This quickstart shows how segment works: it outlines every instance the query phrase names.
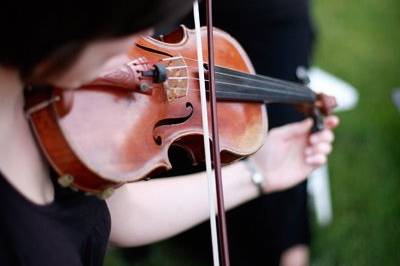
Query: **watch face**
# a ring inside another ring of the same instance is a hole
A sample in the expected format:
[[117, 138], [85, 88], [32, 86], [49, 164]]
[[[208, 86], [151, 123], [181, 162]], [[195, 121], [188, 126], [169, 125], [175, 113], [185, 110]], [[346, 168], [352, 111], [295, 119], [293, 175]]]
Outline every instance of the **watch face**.
[[262, 174], [261, 176], [261, 174], [257, 172], [257, 173], [254, 174], [252, 178], [254, 182], [254, 183], [259, 184], [261, 184], [264, 178]]

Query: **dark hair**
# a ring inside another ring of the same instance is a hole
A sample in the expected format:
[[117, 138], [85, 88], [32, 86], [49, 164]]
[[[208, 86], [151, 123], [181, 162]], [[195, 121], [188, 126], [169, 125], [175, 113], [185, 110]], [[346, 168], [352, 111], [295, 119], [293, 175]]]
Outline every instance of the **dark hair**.
[[15, 0], [6, 0], [1, 2], [0, 15], [0, 64], [18, 69], [23, 77], [29, 76], [34, 68], [39, 63], [48, 58], [57, 65], [56, 69], [60, 70], [68, 66], [89, 41], [125, 36], [164, 23], [170, 23], [180, 18], [188, 12], [193, 0], [138, 0], [80, 1], [69, 0], [45, 1], [40, 0], [23, 2]]

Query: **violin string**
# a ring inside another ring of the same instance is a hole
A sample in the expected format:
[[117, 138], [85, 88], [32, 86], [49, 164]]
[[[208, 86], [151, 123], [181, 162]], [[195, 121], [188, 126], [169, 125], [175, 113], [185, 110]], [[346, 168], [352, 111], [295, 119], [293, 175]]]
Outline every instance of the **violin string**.
[[[306, 91], [302, 92], [294, 91], [288, 91], [270, 88], [255, 86], [244, 84], [219, 81], [218, 80], [214, 82], [217, 84], [232, 86], [239, 87], [243, 88], [243, 87], [251, 89], [256, 89], [262, 92], [266, 92], [277, 93], [277, 94], [289, 96], [312, 97], [312, 93], [311, 96], [307, 94], [306, 95]], [[172, 80], [194, 80], [198, 81], [199, 79], [198, 78], [184, 77], [173, 77]], [[230, 93], [245, 95], [247, 93], [231, 92]], [[198, 89], [190, 89], [193, 90], [200, 90]], [[207, 93], [210, 90], [206, 89]], [[204, 80], [207, 81], [209, 80]]]
[[[281, 80], [266, 76], [262, 75], [254, 74], [250, 74], [243, 72], [241, 73], [246, 74], [250, 75], [247, 77], [245, 77], [237, 75], [228, 74], [223, 72], [215, 71], [216, 74], [226, 75], [234, 77], [238, 77], [243, 78], [250, 80], [258, 80], [250, 77], [252, 76], [256, 77], [259, 79], [261, 79], [273, 82], [279, 83], [285, 85], [289, 85], [289, 84], [298, 88], [302, 90], [304, 90], [304, 86], [301, 85], [296, 83], [284, 80]], [[176, 60], [176, 58], [190, 60], [195, 62], [199, 61], [198, 60], [191, 58], [182, 56], [180, 57], [174, 57]], [[218, 68], [232, 71], [237, 72], [241, 72], [236, 70], [217, 66]], [[197, 69], [196, 67], [192, 66], [181, 66], [184, 67], [193, 68]]]
[[[254, 81], [267, 84], [274, 84], [283, 85], [287, 87], [289, 87], [289, 85], [292, 90], [305, 91], [306, 87], [300, 85], [292, 82], [275, 79], [268, 77], [260, 75], [252, 75], [245, 73], [241, 75], [230, 74], [225, 72], [216, 72], [216, 73], [224, 76], [233, 77], [235, 78], [240, 77], [240, 79], [245, 79], [250, 81]], [[232, 71], [234, 70], [229, 70]], [[253, 78], [256, 77], [258, 78]]]
[[[275, 89], [263, 87], [249, 85], [245, 84], [228, 82], [220, 81], [217, 80], [216, 83], [225, 85], [241, 87], [245, 87], [253, 89], [257, 89], [263, 92], [269, 92], [282, 94], [290, 96], [305, 96], [305, 93], [307, 93], [307, 90], [300, 91], [296, 90], [292, 90], [287, 88], [284, 90]], [[195, 78], [184, 76], [182, 77], [169, 77], [168, 80], [199, 80], [199, 78]], [[144, 77], [141, 79], [151, 79], [151, 77]], [[267, 85], [271, 85], [272, 84], [264, 83]], [[206, 78], [205, 81], [209, 81]], [[208, 91], [208, 89], [205, 90]], [[264, 82], [259, 82], [262, 83]]]
[[[288, 95], [290, 95], [297, 92], [303, 95], [308, 92], [314, 93], [310, 90], [305, 87], [295, 83], [287, 81], [283, 81], [259, 75], [255, 75], [259, 79], [254, 79], [249, 76], [244, 77], [244, 76], [230, 74], [218, 71], [214, 72], [217, 74], [234, 78], [244, 79], [252, 82], [256, 82], [262, 84], [274, 86], [274, 85], [279, 86], [277, 85], [287, 86], [282, 90], [278, 91], [284, 93], [286, 91]], [[173, 66], [171, 67], [165, 67], [168, 69], [191, 68], [196, 70], [199, 68], [192, 66]], [[195, 79], [197, 78], [179, 77], [170, 77], [167, 79]], [[249, 85], [243, 85], [239, 83], [229, 83], [229, 85], [235, 85], [245, 87], [249, 87]], [[251, 88], [255, 88], [262, 90], [269, 90], [263, 87], [258, 87], [252, 86]], [[185, 57], [181, 57], [183, 58], [192, 60], [197, 62], [197, 60]], [[218, 81], [218, 77], [216, 83], [221, 83], [224, 81]], [[260, 79], [264, 79], [266, 81], [260, 80]], [[150, 62], [146, 62], [147, 65]], [[144, 62], [140, 64], [145, 64]], [[242, 74], [247, 74], [246, 72]], [[207, 81], [209, 80], [204, 80]]]
[[[283, 91], [283, 90], [267, 88], [263, 87], [253, 86], [245, 84], [229, 83], [231, 82], [216, 81], [216, 84], [227, 85], [229, 86], [244, 87], [251, 89], [255, 89], [259, 90], [263, 92], [268, 92], [280, 94], [280, 96], [288, 96], [299, 97], [303, 100], [305, 96], [306, 97], [312, 98], [313, 95], [306, 95], [303, 93], [291, 92]], [[181, 77], [174, 77], [168, 79], [177, 80], [194, 80], [199, 81], [199, 78]], [[255, 93], [243, 92], [239, 92], [229, 91], [230, 94], [241, 95], [245, 98], [246, 96], [254, 94]], [[198, 92], [201, 90], [199, 89], [191, 88], [187, 89], [194, 92]], [[142, 80], [146, 80], [145, 79], [149, 80], [153, 79], [150, 77], [143, 77]], [[209, 89], [205, 89], [206, 92], [209, 92]], [[204, 81], [208, 81], [206, 78]]]
[[[297, 97], [297, 99], [288, 99], [278, 98], [278, 100], [276, 96], [270, 96], [269, 99], [258, 101], [247, 100], [238, 101], [241, 102], [259, 102], [270, 103], [274, 102], [277, 103], [282, 102], [286, 102], [289, 100], [290, 102], [294, 102], [297, 100], [301, 101], [308, 100], [303, 97]], [[248, 93], [244, 95], [243, 93], [237, 92], [228, 92], [229, 95], [234, 96], [234, 95], [241, 96], [240, 98], [245, 98], [245, 96], [254, 96], [254, 94], [248, 94]], [[198, 89], [194, 89], [188, 88], [190, 89], [187, 89], [189, 95], [197, 95], [199, 94], [199, 90]], [[314, 102], [314, 99], [310, 99], [310, 102]]]
[[[304, 100], [304, 97], [311, 97], [311, 99], [314, 95], [313, 94], [309, 95], [304, 94], [308, 91], [305, 90], [301, 92], [294, 90], [288, 89], [282, 90], [270, 88], [255, 86], [250, 85], [246, 84], [219, 81], [218, 80], [214, 82], [217, 84], [223, 85], [240, 87], [241, 88], [246, 87], [246, 88], [259, 90], [261, 92], [267, 92], [280, 94], [280, 96], [288, 96], [299, 97]], [[194, 80], [199, 81], [199, 78], [187, 77], [188, 76], [183, 76], [181, 77], [170, 77], [167, 79], [172, 80]], [[253, 93], [245, 92], [237, 92], [231, 91], [228, 93], [233, 94], [238, 96], [242, 95], [243, 99], [244, 98], [249, 95], [253, 95], [254, 97], [254, 91]], [[141, 77], [141, 80], [151, 80], [152, 78], [153, 77], [149, 77], [145, 76], [146, 77]], [[198, 91], [201, 89], [189, 89], [192, 91]], [[207, 93], [210, 90], [206, 89], [205, 89]], [[208, 81], [206, 78], [204, 81]], [[269, 85], [271, 84], [266, 84]]]
[[[271, 86], [286, 86], [282, 89], [274, 89], [249, 85], [240, 83], [225, 82], [217, 79], [215, 83], [231, 86], [246, 87], [248, 88], [260, 90], [260, 92], [266, 92], [279, 93], [288, 96], [304, 96], [308, 93], [312, 94], [307, 96], [311, 97], [315, 96], [312, 90], [300, 85], [293, 82], [285, 81], [268, 77], [261, 75], [253, 75], [243, 72], [242, 75], [237, 75], [219, 71], [215, 71], [215, 74], [225, 76], [236, 79], [246, 80], [264, 85]], [[179, 60], [183, 59], [188, 60], [199, 63], [198, 60], [192, 58], [181, 56], [174, 57], [168, 57], [161, 60], [164, 61], [168, 61]], [[198, 67], [187, 65], [176, 66], [170, 66], [165, 68], [169, 70], [184, 68], [191, 68], [196, 70], [200, 68], [200, 64]], [[193, 80], [199, 80], [198, 78], [182, 77], [169, 77], [169, 79], [174, 79], [178, 80], [182, 79]], [[135, 65], [151, 64], [156, 62], [146, 61], [139, 62], [134, 62]], [[218, 69], [235, 72], [240, 72], [235, 70], [227, 68], [218, 67]], [[245, 97], [247, 93], [240, 93]], [[231, 92], [231, 93], [240, 95], [239, 93]], [[247, 75], [249, 76], [242, 76]]]
[[[287, 85], [288, 83], [291, 85], [299, 87], [300, 89], [304, 89], [302, 85], [292, 82], [284, 80], [281, 80], [266, 76], [262, 75], [255, 74], [251, 74], [224, 67], [217, 66], [218, 68], [242, 73], [243, 74], [247, 74], [250, 76], [248, 77], [244, 77], [242, 76], [229, 74], [222, 72], [215, 71], [216, 74], [226, 75], [234, 77], [239, 77], [251, 80], [258, 80], [249, 77], [254, 76], [260, 79], [262, 79], [280, 83]], [[190, 60], [197, 63], [199, 61], [197, 60], [192, 58], [181, 56], [177, 56], [179, 57], [171, 57], [163, 59], [161, 60], [163, 61], [170, 60], [185, 59]], [[166, 67], [166, 69], [191, 68], [197, 70], [198, 68], [197, 66], [185, 65], [176, 66]], [[159, 59], [158, 61], [153, 61], [135, 62], [134, 65], [139, 65], [154, 64], [159, 63]]]
[[[294, 90], [305, 91], [307, 87], [300, 85], [302, 84], [297, 84], [293, 82], [282, 80], [272, 78], [260, 75], [253, 75], [246, 73], [243, 72], [243, 74], [248, 74], [249, 76], [236, 75], [230, 74], [223, 72], [217, 71], [214, 73], [221, 75], [227, 76], [235, 78], [246, 79], [246, 80], [258, 82], [268, 84], [278, 84], [282, 85], [289, 86]], [[186, 68], [190, 68], [197, 69], [196, 67], [190, 66], [183, 66], [179, 67], [173, 67], [173, 69]], [[252, 76], [256, 76], [258, 78], [252, 78]], [[226, 70], [230, 70], [231, 69], [225, 68]], [[218, 68], [225, 69], [221, 67], [220, 67]], [[236, 70], [232, 70], [230, 71], [234, 71]], [[166, 68], [169, 69], [169, 67]], [[261, 80], [266, 80], [264, 81]]]
[[[281, 90], [263, 87], [255, 86], [246, 84], [236, 83], [221, 81], [216, 81], [216, 83], [221, 84], [234, 86], [251, 88], [256, 89], [258, 89], [264, 91], [281, 93], [285, 93], [285, 92]], [[185, 79], [186, 80], [200, 80], [197, 78], [183, 77], [185, 78], [173, 78], [173, 80]], [[305, 95], [304, 92], [292, 91], [290, 92], [293, 92], [293, 95]], [[207, 79], [204, 81], [208, 81]]]
[[[312, 97], [314, 96], [314, 94], [311, 90], [301, 89], [303, 90], [298, 90], [290, 88], [286, 88], [282, 89], [263, 87], [246, 84], [230, 82], [222, 81], [221, 79], [217, 79], [216, 82], [217, 84], [221, 84], [240, 87], [244, 87], [261, 90], [259, 91], [262, 92], [273, 92], [281, 94], [290, 95], [295, 95], [304, 96], [306, 95]], [[198, 78], [184, 77], [171, 77], [167, 79], [176, 80], [199, 80]], [[256, 81], [262, 85], [271, 86], [282, 85], [280, 84], [273, 84], [266, 82], [258, 81]], [[209, 80], [204, 80], [207, 81]]]

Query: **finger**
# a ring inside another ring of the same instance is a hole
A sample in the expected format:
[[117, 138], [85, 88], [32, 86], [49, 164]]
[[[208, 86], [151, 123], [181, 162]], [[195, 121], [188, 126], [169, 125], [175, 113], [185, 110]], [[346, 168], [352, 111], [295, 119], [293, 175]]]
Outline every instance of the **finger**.
[[324, 121], [324, 123], [325, 127], [329, 129], [333, 129], [337, 127], [340, 123], [340, 119], [336, 116], [335, 115], [331, 115], [331, 116], [326, 117]]
[[320, 166], [321, 166], [327, 162], [327, 158], [326, 156], [321, 154], [317, 154], [317, 155], [308, 156], [305, 158], [305, 162], [310, 165], [319, 167]]
[[294, 137], [299, 135], [308, 134], [311, 128], [313, 123], [312, 119], [309, 118], [302, 121], [293, 123], [273, 129], [271, 132], [274, 131], [283, 135], [283, 137], [288, 138]]
[[322, 142], [333, 142], [334, 138], [334, 135], [332, 131], [327, 129], [322, 130], [322, 131], [314, 133], [310, 136], [309, 141], [312, 144], [316, 144]]
[[304, 152], [306, 156], [309, 156], [318, 154], [322, 154], [327, 155], [331, 153], [332, 149], [332, 145], [329, 143], [322, 142], [312, 146], [307, 147]]

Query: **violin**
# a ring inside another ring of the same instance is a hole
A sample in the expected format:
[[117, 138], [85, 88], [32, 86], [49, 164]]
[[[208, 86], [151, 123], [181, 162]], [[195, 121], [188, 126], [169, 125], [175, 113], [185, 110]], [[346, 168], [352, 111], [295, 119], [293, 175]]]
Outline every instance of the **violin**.
[[[199, 82], [194, 31], [182, 26], [179, 29], [161, 38], [143, 37], [133, 45], [117, 67], [100, 75], [96, 80], [73, 91], [67, 91], [60, 88], [35, 88], [28, 92], [26, 111], [39, 144], [48, 160], [60, 176], [59, 181], [62, 185], [85, 191], [104, 198], [110, 195], [114, 189], [126, 183], [148, 178], [172, 168], [168, 154], [169, 149], [174, 146], [184, 149], [190, 157], [194, 165], [204, 161], [204, 150], [201, 146], [202, 134]], [[336, 106], [334, 98], [321, 94], [317, 94], [305, 86], [256, 74], [248, 56], [238, 42], [228, 34], [218, 29], [214, 29], [215, 77], [215, 89], [218, 105], [218, 117], [221, 164], [228, 164], [254, 153], [262, 146], [267, 133], [268, 124], [265, 103], [286, 103], [295, 104], [303, 111], [315, 119], [316, 129], [322, 125], [321, 116], [326, 115]], [[206, 44], [206, 29], [201, 29], [202, 42]], [[207, 80], [209, 74], [207, 62], [203, 65]], [[205, 63], [208, 53], [205, 47], [203, 51]]]

